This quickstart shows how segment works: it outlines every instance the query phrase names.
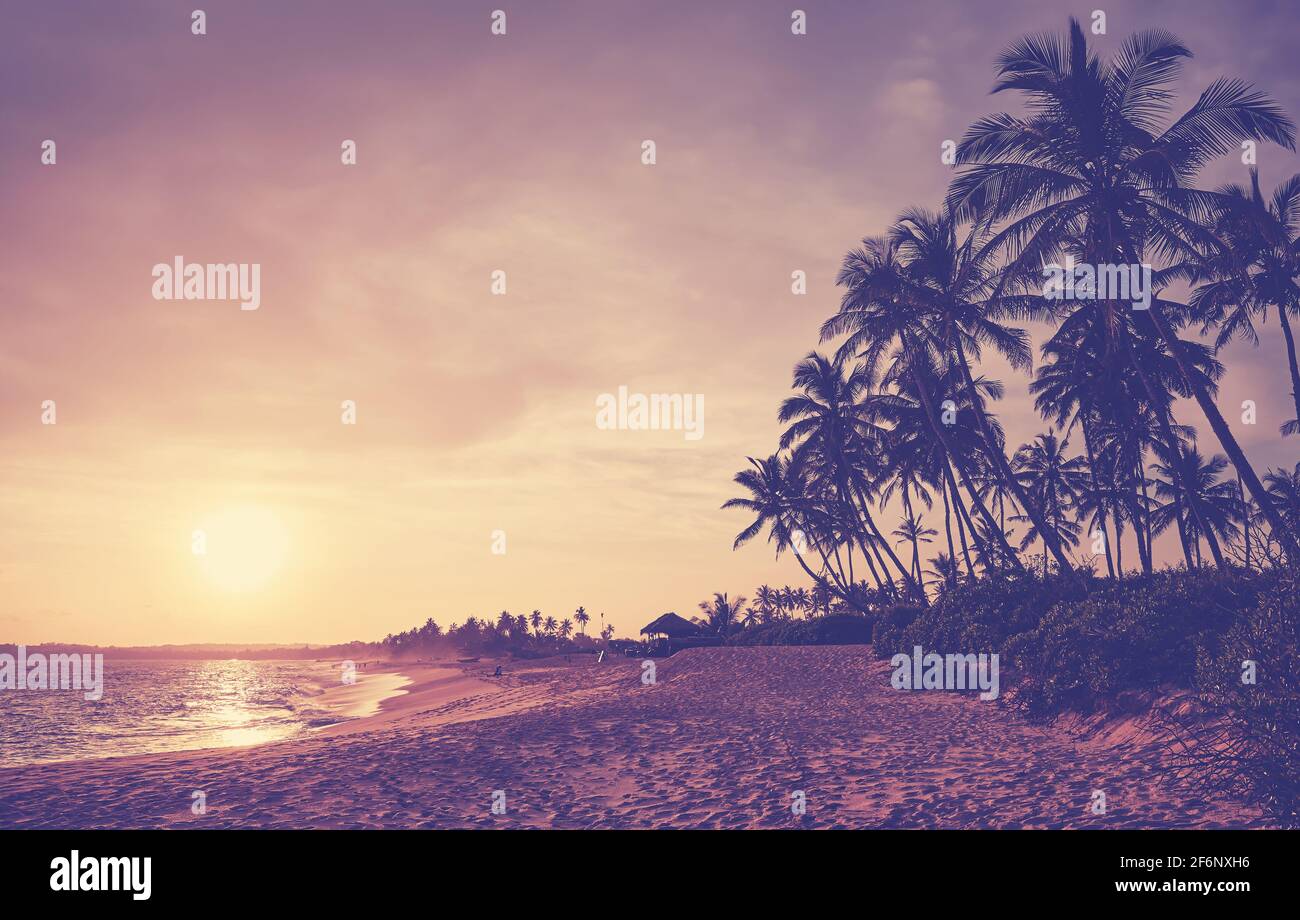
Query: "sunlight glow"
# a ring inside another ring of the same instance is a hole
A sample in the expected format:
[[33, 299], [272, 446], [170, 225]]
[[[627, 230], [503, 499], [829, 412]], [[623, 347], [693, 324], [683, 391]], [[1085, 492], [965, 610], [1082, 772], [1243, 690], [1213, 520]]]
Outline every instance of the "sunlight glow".
[[209, 515], [200, 522], [199, 527], [206, 536], [205, 553], [196, 557], [201, 569], [218, 586], [228, 591], [241, 592], [256, 590], [266, 584], [281, 567], [288, 552], [289, 540], [287, 531], [276, 516], [266, 509], [255, 506], [242, 506], [224, 509]]

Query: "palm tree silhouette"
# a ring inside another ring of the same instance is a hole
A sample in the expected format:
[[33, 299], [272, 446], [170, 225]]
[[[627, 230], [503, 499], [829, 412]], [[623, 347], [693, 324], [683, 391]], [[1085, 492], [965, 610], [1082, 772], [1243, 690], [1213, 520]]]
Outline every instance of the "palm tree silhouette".
[[[1226, 565], [1219, 541], [1229, 542], [1236, 536], [1233, 524], [1241, 515], [1240, 499], [1234, 482], [1218, 479], [1229, 464], [1225, 456], [1216, 455], [1206, 462], [1193, 444], [1177, 452], [1165, 452], [1164, 463], [1157, 463], [1152, 466], [1158, 476], [1154, 483], [1157, 496], [1169, 500], [1154, 512], [1157, 531], [1167, 526], [1174, 515], [1184, 513], [1188, 519], [1186, 523], [1199, 565], [1200, 559], [1199, 540], [1203, 538], [1209, 547], [1217, 568], [1223, 569]], [[1171, 467], [1175, 462], [1181, 465], [1180, 476], [1173, 477]]]
[[[1012, 466], [1024, 489], [1031, 494], [1043, 513], [1043, 526], [1057, 535], [1058, 540], [1073, 542], [1078, 538], [1079, 525], [1068, 516], [1078, 496], [1086, 484], [1085, 460], [1080, 456], [1067, 458], [1068, 440], [1059, 439], [1053, 431], [1036, 436], [1035, 442], [1021, 446], [1013, 457]], [[1043, 540], [1043, 575], [1048, 573], [1048, 549], [1038, 525], [1032, 522], [1019, 548], [1024, 549], [1036, 540]], [[1027, 514], [1012, 519], [1029, 521]]]
[[[996, 230], [987, 245], [1008, 257], [995, 296], [1017, 291], [1042, 266], [1065, 252], [1090, 265], [1140, 265], [1162, 256], [1170, 265], [1152, 279], [1157, 288], [1179, 278], [1193, 277], [1205, 257], [1225, 247], [1198, 219], [1214, 196], [1190, 185], [1203, 164], [1249, 140], [1270, 141], [1294, 150], [1295, 126], [1269, 97], [1241, 81], [1221, 78], [1210, 85], [1191, 108], [1162, 128], [1182, 62], [1192, 54], [1175, 37], [1161, 30], [1144, 31], [1126, 38], [1113, 61], [1104, 62], [1089, 51], [1082, 27], [1072, 18], [1067, 35], [1028, 35], [1001, 53], [995, 93], [1014, 89], [1027, 96], [1028, 115], [996, 114], [981, 119], [967, 131], [958, 148], [957, 162], [965, 167], [950, 188], [948, 205], [957, 216]], [[1101, 331], [1107, 359], [1131, 365], [1154, 407], [1162, 401], [1139, 360], [1133, 341], [1147, 336], [1162, 339], [1231, 461], [1292, 557], [1300, 556], [1300, 544], [1264, 502], [1265, 490], [1213, 400], [1206, 379], [1191, 366], [1177, 332], [1192, 313], [1186, 306], [1152, 296], [1148, 310], [1133, 310], [1133, 299], [1078, 300], [1077, 307]]]
[[[1233, 183], [1217, 190], [1215, 229], [1225, 246], [1213, 248], [1209, 256], [1199, 265], [1189, 266], [1189, 278], [1202, 282], [1193, 293], [1188, 303], [1206, 328], [1217, 325], [1216, 350], [1237, 337], [1259, 344], [1253, 318], [1267, 319], [1269, 307], [1275, 308], [1286, 346], [1296, 418], [1300, 420], [1300, 372], [1295, 341], [1288, 314], [1300, 317], [1300, 289], [1295, 281], [1300, 275], [1300, 174], [1294, 175], [1277, 187], [1268, 201], [1261, 192], [1257, 168], [1251, 167], [1249, 189]], [[1295, 433], [1297, 426], [1283, 425], [1283, 434]]]

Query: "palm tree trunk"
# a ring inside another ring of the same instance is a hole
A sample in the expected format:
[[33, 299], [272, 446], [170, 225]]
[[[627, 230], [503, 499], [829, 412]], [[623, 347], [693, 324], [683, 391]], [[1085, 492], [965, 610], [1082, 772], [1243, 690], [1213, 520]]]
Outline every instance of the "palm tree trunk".
[[913, 516], [908, 487], [905, 482], [903, 489], [903, 501], [906, 515], [911, 524], [912, 531], [911, 540], [913, 552], [912, 557], [912, 570], [914, 578], [920, 581], [920, 568], [918, 535], [916, 530], [917, 524]]
[[[1150, 575], [1153, 571], [1153, 551], [1151, 521], [1151, 512], [1143, 458], [1140, 453], [1137, 462], [1137, 471], [1142, 499], [1141, 519], [1139, 523], [1144, 536], [1139, 546], [1139, 553], [1142, 560], [1144, 574]], [[1145, 546], [1145, 555], [1141, 552]]]
[[[1014, 555], [1003, 534], [997, 528], [997, 524], [975, 491], [972, 480], [964, 460], [954, 448], [942, 424], [937, 417], [928, 386], [914, 364], [909, 364], [909, 369], [932, 431], [935, 435], [960, 475], [973, 505], [990, 531], [996, 531], [997, 539], [1007, 553], [1014, 567], [1023, 572], [1023, 567], [1018, 559]], [[912, 346], [908, 336], [900, 331], [900, 340], [905, 350], [912, 351]]]
[[1244, 563], [1246, 572], [1249, 573], [1251, 569], [1251, 552], [1249, 518], [1249, 509], [1240, 477], [1238, 474], [1237, 479], [1238, 489], [1242, 512], [1242, 523], [1244, 554]]
[[[953, 502], [957, 511], [958, 533], [969, 576], [972, 581], [976, 578], [970, 553], [968, 542], [966, 535], [968, 528], [972, 534], [972, 539], [978, 539], [968, 513], [959, 493], [954, 483], [951, 487]], [[950, 477], [948, 482], [952, 482]]]
[[1296, 347], [1289, 321], [1286, 315], [1286, 305], [1278, 304], [1278, 313], [1287, 348], [1289, 367], [1293, 389], [1292, 393], [1298, 420], [1300, 420], [1300, 369], [1297, 365], [1297, 358]]
[[1216, 537], [1211, 529], [1206, 528], [1204, 536], [1213, 556], [1217, 568], [1221, 571], [1226, 571], [1226, 564]]
[[1094, 495], [1098, 496], [1098, 521], [1102, 535], [1106, 561], [1109, 574], [1112, 579], [1116, 579], [1116, 573], [1106, 532], [1106, 518], [1104, 502], [1101, 498], [1096, 473], [1096, 466], [1095, 453], [1093, 446], [1090, 425], [1085, 411], [1082, 415], [1082, 423], [1089, 468], [1089, 473]]
[[955, 587], [955, 576], [957, 564], [956, 555], [952, 535], [951, 512], [946, 479], [941, 477], [940, 482], [944, 507], [945, 529], [947, 543], [949, 550], [949, 555], [952, 565], [948, 576], [948, 580], [951, 587]]
[[1292, 562], [1300, 560], [1300, 544], [1275, 509], [1270, 498], [1214, 402], [1209, 396], [1200, 380], [1190, 372], [1182, 352], [1182, 342], [1174, 336], [1161, 310], [1158, 299], [1153, 299], [1149, 312], [1160, 334], [1164, 338], [1184, 377], [1192, 389], [1197, 401], [1224, 449], [1255, 500], [1260, 506], [1271, 528]]
[[[869, 503], [863, 487], [861, 483], [853, 482], [851, 486], [858, 498], [858, 504], [854, 506], [859, 510], [870, 530], [876, 538], [872, 543], [873, 551], [878, 552], [883, 550], [903, 578], [905, 583], [911, 583], [911, 577], [879, 530], [869, 511]], [[878, 556], [882, 569], [888, 578], [888, 568], [885, 564], [884, 559]], [[892, 577], [890, 583], [892, 589]]]
[[[1163, 402], [1138, 359], [1129, 341], [1125, 337], [1124, 346], [1129, 362], [1147, 394], [1149, 407], [1155, 417], [1171, 456], [1170, 471], [1174, 489], [1175, 511], [1174, 515], [1181, 544], [1189, 569], [1193, 568], [1192, 549], [1187, 533], [1187, 526], [1184, 519], [1182, 498], [1186, 493], [1181, 481], [1181, 473], [1183, 453], [1181, 439], [1176, 436], [1172, 429], [1168, 406]], [[1152, 310], [1156, 309], [1153, 303]]]
[[1017, 502], [1023, 509], [1056, 559], [1063, 574], [1068, 574], [1074, 570], [1055, 532], [1044, 526], [1044, 518], [1041, 511], [1029, 497], [1013, 473], [1001, 447], [997, 443], [993, 436], [987, 420], [982, 397], [978, 392], [963, 348], [958, 341], [954, 349], [958, 357], [960, 368], [974, 408], [976, 420], [989, 457], [994, 460], [999, 472], [1011, 488]]

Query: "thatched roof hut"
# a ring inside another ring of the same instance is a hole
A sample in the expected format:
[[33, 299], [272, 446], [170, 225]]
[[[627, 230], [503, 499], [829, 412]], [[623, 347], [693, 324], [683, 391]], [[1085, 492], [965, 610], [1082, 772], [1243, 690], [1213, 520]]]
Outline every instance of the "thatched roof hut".
[[646, 635], [653, 639], [657, 637], [678, 638], [690, 637], [698, 635], [700, 631], [699, 627], [673, 612], [664, 614], [647, 625], [640, 630], [641, 635]]

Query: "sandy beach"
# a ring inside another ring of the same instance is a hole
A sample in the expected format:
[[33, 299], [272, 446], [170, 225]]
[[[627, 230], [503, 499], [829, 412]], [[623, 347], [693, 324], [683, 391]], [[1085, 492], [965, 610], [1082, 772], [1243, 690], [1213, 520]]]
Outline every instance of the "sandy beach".
[[[656, 683], [644, 686], [640, 661], [620, 659], [597, 665], [590, 655], [506, 664], [503, 678], [490, 677], [495, 662], [397, 668], [407, 682], [372, 715], [318, 731], [313, 737], [254, 747], [146, 756], [0, 770], [0, 827], [395, 828], [723, 828], [1238, 827], [1258, 824], [1258, 814], [1234, 802], [1204, 802], [1169, 779], [1168, 763], [1153, 735], [1128, 723], [1112, 731], [1088, 731], [1028, 723], [1009, 709], [962, 694], [892, 691], [887, 662], [874, 659], [866, 646], [693, 649], [657, 663]], [[1091, 813], [1092, 792], [1106, 792], [1106, 815]], [[192, 792], [206, 793], [206, 814], [191, 813]], [[493, 792], [504, 791], [505, 814], [492, 814]], [[806, 814], [791, 812], [794, 793], [803, 792]]]

